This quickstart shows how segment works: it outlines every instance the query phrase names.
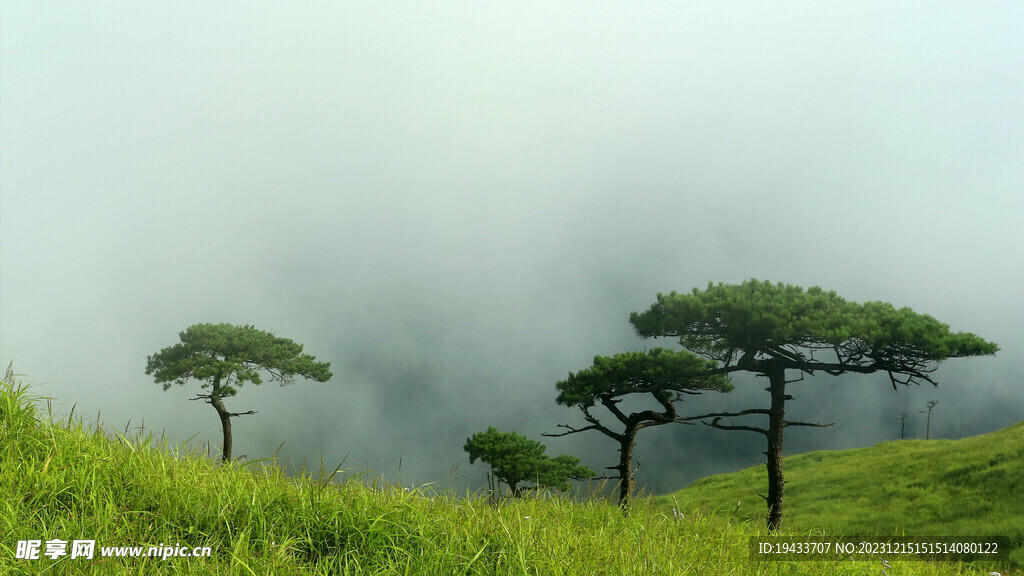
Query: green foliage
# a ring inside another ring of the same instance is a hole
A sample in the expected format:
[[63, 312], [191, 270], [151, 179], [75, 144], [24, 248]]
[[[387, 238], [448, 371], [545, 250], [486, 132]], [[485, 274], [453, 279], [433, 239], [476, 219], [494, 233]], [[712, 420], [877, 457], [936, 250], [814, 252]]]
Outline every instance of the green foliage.
[[897, 359], [915, 356], [934, 361], [939, 361], [949, 358], [996, 354], [998, 346], [969, 333], [951, 333], [947, 325], [926, 314], [919, 314], [906, 307], [897, 309], [889, 303], [873, 301], [864, 304], [860, 310], [858, 330], [850, 339], [859, 339], [867, 356], [871, 358], [893, 358]]
[[617, 354], [611, 357], [595, 356], [592, 367], [569, 375], [567, 379], [556, 384], [559, 394], [557, 403], [568, 406], [592, 406], [602, 398], [616, 398], [630, 394], [649, 393], [667, 401], [671, 398], [671, 392], [690, 391], [729, 391], [733, 387], [723, 376], [707, 374], [717, 365], [688, 352], [655, 348], [647, 352], [637, 351]]
[[543, 467], [538, 477], [540, 486], [555, 488], [562, 491], [567, 491], [570, 487], [568, 480], [581, 480], [594, 476], [594, 471], [579, 464], [579, 458], [567, 455], [561, 455], [549, 459], [547, 465]]
[[587, 478], [594, 475], [593, 471], [579, 464], [578, 458], [564, 455], [552, 459], [544, 454], [546, 447], [541, 443], [522, 436], [514, 432], [508, 433], [489, 427], [487, 431], [477, 433], [467, 439], [464, 449], [469, 455], [471, 465], [478, 459], [489, 464], [495, 477], [508, 485], [514, 495], [520, 495], [519, 483], [533, 482], [540, 486], [555, 488], [563, 491], [569, 489], [569, 480]]
[[[314, 576], [369, 574], [388, 576], [414, 574], [594, 576], [708, 574], [727, 576], [791, 576], [795, 574], [854, 576], [880, 574], [878, 562], [794, 562], [750, 560], [750, 538], [766, 538], [766, 530], [755, 525], [688, 511], [684, 517], [637, 505], [627, 517], [617, 507], [601, 499], [582, 501], [553, 497], [516, 500], [495, 508], [479, 495], [461, 497], [424, 488], [370, 485], [352, 479], [338, 483], [317, 472], [289, 478], [271, 462], [216, 466], [196, 447], [170, 445], [150, 435], [131, 436], [66, 417], [56, 424], [37, 408], [37, 400], [12, 378], [0, 383], [0, 495], [0, 574], [195, 576], [309, 575]], [[21, 560], [14, 557], [18, 540], [95, 539], [97, 546], [152, 546], [175, 543], [188, 548], [210, 546], [212, 555], [204, 558], [110, 557]], [[988, 572], [956, 564], [890, 559], [891, 573], [903, 576], [963, 576]]]
[[[723, 429], [763, 433], [767, 439], [768, 527], [777, 530], [781, 525], [784, 484], [782, 456], [783, 429], [788, 426], [815, 426], [819, 424], [784, 420], [787, 370], [796, 370], [805, 374], [886, 373], [893, 385], [927, 382], [936, 384], [929, 376], [945, 358], [994, 354], [999, 347], [970, 333], [951, 333], [948, 326], [927, 315], [881, 302], [853, 303], [816, 286], [805, 291], [796, 286], [753, 279], [738, 285], [709, 284], [706, 290], [693, 289], [691, 294], [658, 294], [656, 302], [644, 313], [631, 313], [630, 320], [641, 337], [675, 336], [683, 347], [720, 364], [713, 371], [722, 375], [741, 370], [768, 377], [771, 407], [715, 414], [709, 425]], [[722, 418], [755, 415], [768, 415], [768, 428], [719, 423]]]
[[[578, 407], [589, 425], [581, 428], [565, 425], [559, 425], [569, 431], [559, 434], [544, 434], [551, 436], [562, 436], [594, 429], [619, 443], [619, 463], [610, 469], [617, 469], [619, 480], [619, 501], [622, 506], [628, 506], [634, 487], [632, 453], [638, 431], [647, 427], [689, 421], [678, 415], [675, 403], [686, 393], [698, 393], [709, 390], [724, 392], [731, 390], [732, 386], [724, 376], [710, 373], [716, 366], [715, 362], [702, 359], [689, 352], [656, 348], [646, 352], [633, 352], [621, 353], [611, 357], [597, 356], [590, 368], [569, 375], [567, 379], [556, 384], [560, 392], [556, 402], [565, 405]], [[627, 414], [618, 405], [626, 395], [648, 395], [658, 402], [662, 411], [648, 409]], [[623, 425], [621, 432], [608, 427], [590, 410], [598, 403]]]
[[270, 373], [272, 379], [288, 385], [296, 375], [324, 383], [332, 376], [327, 362], [316, 362], [313, 356], [302, 354], [302, 345], [250, 326], [238, 326], [222, 323], [193, 325], [180, 334], [181, 343], [164, 349], [147, 359], [146, 374], [154, 376], [157, 383], [162, 383], [165, 390], [173, 383], [183, 385], [190, 379], [206, 381], [201, 387], [206, 389], [214, 380], [219, 383], [221, 396], [233, 396], [244, 382], [261, 383], [260, 370]]
[[644, 314], [631, 313], [630, 320], [641, 337], [664, 336], [678, 336], [684, 348], [709, 356], [728, 351], [758, 350], [766, 343], [782, 344], [803, 342], [812, 338], [838, 344], [849, 334], [852, 318], [853, 306], [833, 292], [814, 287], [805, 292], [801, 287], [750, 280], [740, 285], [712, 284], [704, 291], [694, 288], [691, 294], [658, 294], [656, 303]]
[[[799, 370], [866, 371], [882, 370], [908, 377], [903, 382], [927, 380], [925, 374], [934, 370], [936, 363], [947, 358], [994, 354], [999, 347], [970, 333], [952, 333], [946, 325], [929, 316], [881, 302], [868, 302], [862, 305], [843, 299], [834, 292], [815, 287], [805, 290], [801, 287], [752, 279], [739, 285], [709, 284], [706, 290], [693, 289], [690, 294], [658, 294], [656, 302], [645, 313], [631, 313], [630, 320], [641, 337], [677, 336], [683, 347], [706, 357], [730, 364], [747, 354], [748, 361], [759, 355], [769, 356]], [[826, 362], [812, 356], [813, 350], [826, 350], [836, 356], [834, 362]]]

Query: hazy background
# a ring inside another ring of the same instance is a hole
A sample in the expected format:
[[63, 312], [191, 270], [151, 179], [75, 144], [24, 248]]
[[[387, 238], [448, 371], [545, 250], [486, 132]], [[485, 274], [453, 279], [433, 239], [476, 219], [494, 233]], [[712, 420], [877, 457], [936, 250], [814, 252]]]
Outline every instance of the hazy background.
[[[234, 420], [235, 454], [267, 458], [283, 440], [282, 463], [325, 462], [397, 481], [475, 488], [483, 483], [484, 466], [470, 466], [462, 446], [468, 436], [491, 425], [547, 442], [550, 454], [572, 453], [596, 470], [615, 463], [614, 443], [597, 433], [543, 440], [559, 423], [581, 423], [578, 412], [555, 405], [555, 383], [602, 355], [668, 344], [637, 339], [626, 319], [663, 292], [756, 278], [834, 289], [849, 300], [889, 300], [1000, 344], [997, 357], [947, 361], [936, 374], [941, 386], [892, 390], [886, 377], [815, 378], [793, 386], [792, 418], [838, 422], [826, 430], [788, 429], [786, 452], [870, 445], [899, 437], [899, 413], [907, 412], [907, 437], [924, 437], [926, 401], [936, 399], [931, 436], [953, 438], [990, 431], [1022, 420], [1022, 292], [1024, 272], [1024, 5], [1015, 1], [962, 3], [820, 2], [535, 2], [211, 3], [35, 2], [14, 0], [0, 4], [0, 358], [56, 399], [55, 407], [120, 427], [142, 423], [178, 442], [195, 434], [219, 453], [221, 428], [212, 407], [192, 401], [199, 383], [165, 392], [144, 373], [147, 356], [178, 342], [178, 332], [201, 321], [251, 324], [305, 344], [305, 351], [333, 365], [331, 382], [243, 388], [227, 408], [260, 413]], [[763, 463], [763, 436], [676, 425], [646, 430], [639, 436], [640, 484], [655, 493], [677, 489], [699, 476]], [[768, 402], [763, 382], [739, 377], [734, 396], [689, 401], [683, 410], [759, 408]]]

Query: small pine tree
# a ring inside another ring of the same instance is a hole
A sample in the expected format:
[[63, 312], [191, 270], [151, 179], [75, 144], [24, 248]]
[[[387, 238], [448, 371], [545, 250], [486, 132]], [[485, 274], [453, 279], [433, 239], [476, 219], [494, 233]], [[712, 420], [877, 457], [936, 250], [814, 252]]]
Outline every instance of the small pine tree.
[[467, 439], [464, 449], [469, 455], [471, 465], [478, 459], [490, 465], [493, 476], [508, 486], [513, 496], [518, 497], [522, 496], [524, 488], [523, 483], [533, 482], [537, 486], [549, 487], [564, 491], [569, 489], [569, 480], [589, 478], [595, 473], [587, 467], [579, 465], [579, 458], [564, 455], [552, 458], [544, 454], [546, 447], [539, 442], [529, 439], [514, 432], [508, 433], [499, 431], [493, 427], [489, 427], [487, 431], [477, 433]]
[[[619, 481], [619, 502], [625, 511], [635, 486], [633, 459], [633, 452], [639, 431], [648, 427], [674, 423], [687, 423], [702, 416], [683, 417], [678, 414], [676, 405], [684, 394], [699, 394], [705, 391], [727, 392], [733, 387], [723, 376], [708, 374], [716, 365], [688, 352], [655, 348], [647, 352], [630, 352], [617, 354], [612, 357], [596, 356], [592, 367], [569, 375], [567, 379], [556, 384], [560, 393], [556, 400], [561, 405], [579, 407], [588, 425], [583, 427], [560, 425], [566, 432], [543, 435], [548, 436], [562, 436], [595, 429], [619, 444], [619, 463], [608, 468], [617, 471]], [[620, 404], [627, 397], [642, 398], [646, 397], [656, 402], [661, 410], [649, 409], [628, 413], [620, 408]], [[593, 411], [598, 405], [613, 416], [621, 425], [621, 431], [614, 430], [600, 421]]]
[[328, 362], [316, 362], [314, 357], [303, 353], [302, 345], [250, 326], [223, 324], [197, 324], [180, 333], [181, 343], [163, 349], [147, 359], [146, 374], [151, 375], [167, 390], [175, 383], [183, 385], [190, 380], [201, 380], [201, 389], [209, 389], [209, 393], [197, 395], [195, 399], [203, 399], [216, 409], [222, 425], [223, 440], [222, 461], [231, 460], [233, 438], [230, 418], [256, 413], [254, 411], [230, 412], [223, 403], [224, 398], [233, 396], [246, 381], [258, 386], [262, 381], [260, 371], [269, 373], [271, 381], [278, 381], [282, 386], [292, 383], [295, 375], [323, 383], [332, 377]]

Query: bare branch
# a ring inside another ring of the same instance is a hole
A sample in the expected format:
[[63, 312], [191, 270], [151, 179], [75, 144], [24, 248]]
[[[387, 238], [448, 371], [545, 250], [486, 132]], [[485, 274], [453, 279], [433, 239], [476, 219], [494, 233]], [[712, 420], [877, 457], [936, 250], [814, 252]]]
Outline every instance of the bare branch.
[[752, 414], [770, 415], [770, 410], [766, 409], [749, 409], [738, 412], [732, 413], [710, 413], [697, 416], [689, 417], [686, 419], [691, 420], [718, 417], [737, 417]]
[[702, 422], [706, 425], [724, 430], [739, 430], [755, 432], [768, 436], [768, 430], [754, 427], [744, 426], [725, 425], [719, 424], [721, 417], [713, 418], [712, 422]]
[[629, 423], [629, 418], [616, 406], [622, 399], [614, 399], [606, 397], [602, 397], [601, 400], [602, 404], [622, 423]]
[[667, 417], [673, 420], [675, 419], [677, 415], [675, 405], [667, 398], [661, 395], [655, 394], [655, 399], [665, 408], [665, 412], [659, 416]]
[[808, 363], [808, 360], [799, 353], [779, 346], [771, 346], [766, 350], [771, 353], [776, 357], [784, 359], [793, 364], [793, 367], [797, 367]]
[[581, 406], [580, 408], [584, 415], [584, 419], [592, 425], [594, 430], [595, 429], [618, 442], [621, 442], [622, 436], [601, 424], [597, 418], [591, 414], [588, 406]]
[[600, 430], [598, 426], [594, 425], [588, 426], [581, 428], [575, 428], [571, 426], [563, 424], [558, 424], [557, 427], [569, 429], [568, 431], [560, 433], [543, 433], [540, 435], [547, 437], [560, 437], [589, 430]]
[[784, 421], [783, 424], [784, 427], [794, 426], [815, 427], [831, 427], [836, 423], [821, 424], [823, 423], [809, 423], [794, 421]]
[[580, 432], [591, 430], [596, 430], [607, 436], [608, 436], [617, 441], [621, 441], [621, 435], [618, 434], [605, 427], [595, 420], [592, 420], [592, 424], [581, 428], [577, 428], [566, 424], [558, 424], [557, 427], [567, 429], [567, 432], [557, 433], [542, 433], [542, 436], [549, 437], [561, 437]]
[[792, 383], [799, 382], [804, 380], [804, 374], [806, 374], [802, 371], [799, 372], [800, 376], [800, 377], [796, 379], [792, 380], [787, 380], [783, 383], [787, 384]]

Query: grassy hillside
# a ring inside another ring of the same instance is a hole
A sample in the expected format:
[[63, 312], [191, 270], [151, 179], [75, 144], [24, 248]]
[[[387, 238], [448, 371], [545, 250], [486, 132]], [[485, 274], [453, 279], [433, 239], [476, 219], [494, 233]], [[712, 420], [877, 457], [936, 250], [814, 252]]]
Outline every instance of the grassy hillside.
[[[868, 448], [840, 451], [820, 451], [784, 458], [786, 481], [784, 524], [795, 530], [822, 530], [831, 535], [887, 535], [970, 536], [1003, 535], [1010, 537], [1018, 549], [1012, 558], [1020, 565], [1024, 563], [1024, 422], [1003, 430], [959, 440], [904, 440], [887, 442]], [[764, 465], [733, 473], [708, 477], [675, 494], [656, 499], [661, 510], [676, 507], [733, 516], [739, 521], [763, 521], [766, 511], [763, 497], [767, 489], [767, 475]]]
[[[220, 465], [183, 447], [84, 425], [69, 416], [55, 424], [31, 397], [27, 388], [6, 377], [0, 391], [0, 574], [267, 575], [331, 574], [616, 575], [630, 574], [787, 575], [799, 574], [945, 576], [988, 573], [986, 568], [950, 563], [892, 560], [888, 563], [840, 561], [816, 562], [751, 561], [748, 541], [766, 536], [760, 522], [741, 523], [710, 514], [688, 513], [684, 518], [640, 506], [625, 518], [615, 506], [598, 499], [582, 503], [556, 497], [505, 502], [495, 508], [479, 497], [461, 498], [433, 492], [330, 481], [330, 473], [291, 479], [270, 463]], [[95, 540], [93, 558], [70, 558], [70, 553], [54, 558], [45, 556], [47, 540]], [[209, 546], [209, 557], [127, 557], [133, 546], [145, 554], [149, 545], [176, 552]], [[19, 541], [42, 540], [40, 559], [18, 559]]]

